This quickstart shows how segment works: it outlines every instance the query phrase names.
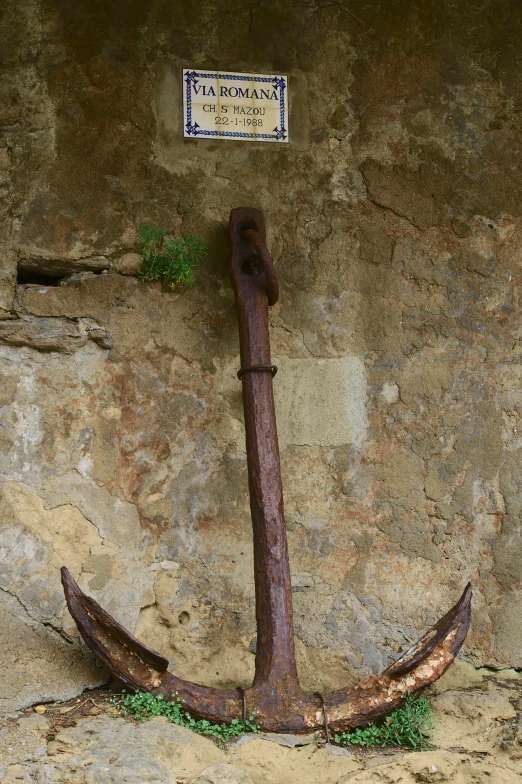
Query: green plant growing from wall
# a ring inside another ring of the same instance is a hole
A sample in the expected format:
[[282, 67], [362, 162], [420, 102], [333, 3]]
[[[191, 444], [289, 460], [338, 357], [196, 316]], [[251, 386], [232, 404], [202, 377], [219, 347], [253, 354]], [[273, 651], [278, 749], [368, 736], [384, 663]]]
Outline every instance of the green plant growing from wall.
[[171, 289], [193, 286], [195, 279], [194, 268], [198, 266], [200, 260], [207, 250], [202, 238], [197, 235], [189, 235], [185, 237], [174, 239], [168, 239], [164, 230], [153, 225], [144, 224], [139, 227], [139, 252], [142, 262], [138, 275], [139, 280], [146, 281], [163, 279]]

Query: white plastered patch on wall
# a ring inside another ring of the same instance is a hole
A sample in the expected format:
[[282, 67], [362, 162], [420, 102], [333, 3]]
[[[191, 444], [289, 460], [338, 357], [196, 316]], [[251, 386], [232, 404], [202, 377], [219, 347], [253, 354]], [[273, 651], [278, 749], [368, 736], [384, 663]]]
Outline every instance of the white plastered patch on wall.
[[297, 359], [283, 358], [275, 361], [280, 370], [274, 380], [274, 390], [280, 449], [291, 445], [341, 446], [349, 444], [360, 447], [366, 438], [368, 424], [365, 406], [366, 394], [366, 380], [363, 361], [358, 357], [350, 355], [339, 358], [319, 359]]

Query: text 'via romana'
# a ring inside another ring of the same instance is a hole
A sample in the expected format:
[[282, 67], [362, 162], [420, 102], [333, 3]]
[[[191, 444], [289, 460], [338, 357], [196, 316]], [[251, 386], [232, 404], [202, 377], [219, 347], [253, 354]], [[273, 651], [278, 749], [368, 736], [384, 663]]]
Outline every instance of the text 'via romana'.
[[[270, 100], [279, 101], [279, 97], [274, 89], [270, 90], [259, 88], [244, 88], [233, 86], [230, 87], [221, 85], [219, 88], [219, 97], [242, 98], [257, 100]], [[217, 97], [213, 85], [195, 85], [193, 89], [196, 96], [201, 95], [204, 97]]]

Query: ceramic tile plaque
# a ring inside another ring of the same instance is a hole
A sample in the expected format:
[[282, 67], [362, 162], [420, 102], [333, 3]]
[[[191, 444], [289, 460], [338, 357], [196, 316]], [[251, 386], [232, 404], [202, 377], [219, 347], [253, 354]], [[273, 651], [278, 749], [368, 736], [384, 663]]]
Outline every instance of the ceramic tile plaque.
[[288, 76], [183, 69], [184, 137], [196, 139], [214, 139], [279, 143], [288, 143]]

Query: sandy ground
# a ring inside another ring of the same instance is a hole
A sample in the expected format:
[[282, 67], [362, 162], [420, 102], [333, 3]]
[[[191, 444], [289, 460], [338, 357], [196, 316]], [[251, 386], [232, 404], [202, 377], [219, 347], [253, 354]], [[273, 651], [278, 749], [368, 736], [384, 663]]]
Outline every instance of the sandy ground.
[[364, 782], [413, 784], [419, 782], [451, 782], [455, 784], [522, 784], [522, 675], [510, 670], [497, 673], [476, 669], [459, 661], [429, 692], [438, 723], [433, 749], [415, 753], [399, 749], [370, 751], [329, 748], [316, 739], [293, 736], [247, 736], [223, 750], [212, 741], [170, 724], [163, 717], [139, 724], [117, 717], [107, 690], [96, 690], [68, 703], [46, 705], [43, 714], [32, 709], [0, 719], [0, 781], [4, 784], [19, 782], [45, 784], [125, 784], [285, 784], [296, 781], [300, 784], [343, 784]]

